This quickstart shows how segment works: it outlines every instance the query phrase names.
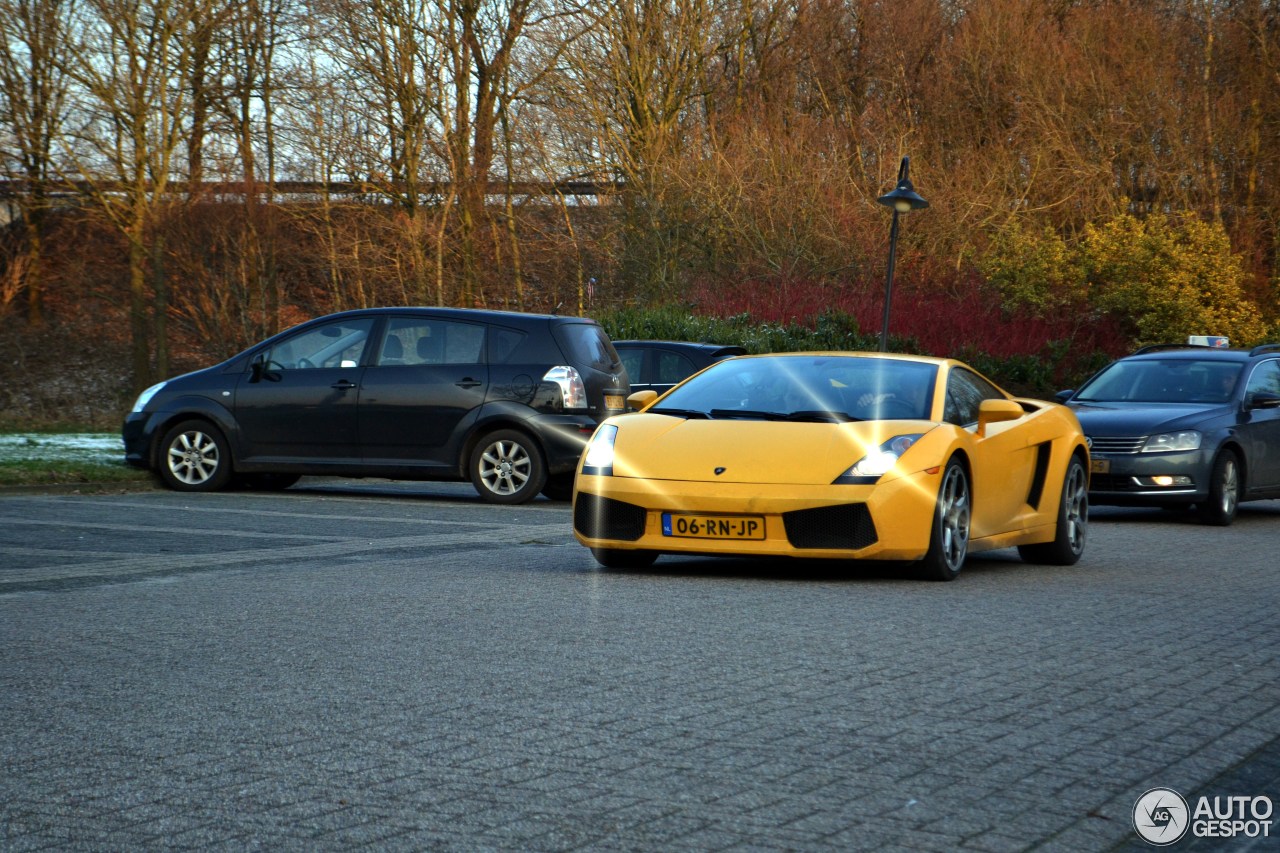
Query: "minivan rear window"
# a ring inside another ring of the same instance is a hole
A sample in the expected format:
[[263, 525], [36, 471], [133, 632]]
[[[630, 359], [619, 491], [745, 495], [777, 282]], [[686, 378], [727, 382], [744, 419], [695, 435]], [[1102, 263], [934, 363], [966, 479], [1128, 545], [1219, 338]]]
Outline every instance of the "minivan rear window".
[[601, 327], [591, 323], [566, 323], [556, 326], [555, 331], [557, 339], [575, 363], [606, 372], [612, 371], [621, 362], [610, 340]]

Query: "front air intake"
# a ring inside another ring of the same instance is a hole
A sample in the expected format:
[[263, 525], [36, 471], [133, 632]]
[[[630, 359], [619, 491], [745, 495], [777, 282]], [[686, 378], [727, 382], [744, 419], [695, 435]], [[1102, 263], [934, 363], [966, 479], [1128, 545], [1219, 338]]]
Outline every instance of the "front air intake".
[[864, 548], [876, 543], [878, 536], [870, 513], [865, 504], [857, 503], [816, 508], [783, 513], [783, 520], [788, 540], [793, 547], [801, 549], [830, 549], [855, 550]]
[[642, 507], [624, 502], [581, 492], [574, 502], [574, 529], [586, 538], [631, 541], [639, 540], [645, 534], [646, 510]]

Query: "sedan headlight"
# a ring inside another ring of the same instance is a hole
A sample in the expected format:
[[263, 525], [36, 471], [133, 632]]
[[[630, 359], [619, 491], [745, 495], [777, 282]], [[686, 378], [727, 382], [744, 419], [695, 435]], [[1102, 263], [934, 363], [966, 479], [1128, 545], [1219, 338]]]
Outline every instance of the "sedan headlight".
[[614, 448], [618, 427], [612, 424], [605, 424], [600, 427], [590, 441], [587, 447], [583, 464], [583, 473], [596, 475], [611, 476], [613, 472], [614, 456]]
[[132, 413], [137, 413], [142, 412], [147, 403], [165, 386], [166, 382], [162, 381], [144, 390], [138, 397], [132, 409]]
[[888, 440], [859, 460], [834, 482], [865, 482], [869, 479], [877, 479], [889, 471], [903, 455], [923, 434], [910, 434], [896, 436]]
[[1202, 436], [1200, 432], [1192, 430], [1158, 434], [1149, 437], [1141, 448], [1141, 452], [1193, 451], [1200, 448]]

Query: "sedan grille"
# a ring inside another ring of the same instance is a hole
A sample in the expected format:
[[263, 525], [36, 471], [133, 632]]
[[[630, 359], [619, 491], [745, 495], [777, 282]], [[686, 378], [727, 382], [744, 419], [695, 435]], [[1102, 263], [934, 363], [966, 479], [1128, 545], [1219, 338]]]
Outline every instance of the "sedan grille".
[[874, 523], [865, 503], [830, 506], [784, 513], [783, 519], [787, 537], [792, 546], [801, 549], [838, 549], [857, 550], [874, 544], [878, 538]]
[[644, 534], [647, 513], [643, 507], [587, 493], [579, 493], [574, 505], [574, 528], [586, 538], [631, 541], [639, 540]]
[[1089, 489], [1093, 492], [1115, 492], [1138, 491], [1141, 487], [1129, 476], [1093, 474], [1090, 479]]
[[1131, 437], [1108, 437], [1090, 436], [1090, 450], [1095, 453], [1114, 454], [1134, 454], [1139, 452], [1146, 440], [1147, 436]]

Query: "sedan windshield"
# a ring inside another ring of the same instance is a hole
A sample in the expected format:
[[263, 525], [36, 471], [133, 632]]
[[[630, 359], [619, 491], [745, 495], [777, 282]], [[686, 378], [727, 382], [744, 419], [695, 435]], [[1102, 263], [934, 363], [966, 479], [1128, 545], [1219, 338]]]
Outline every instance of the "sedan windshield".
[[1229, 402], [1242, 370], [1242, 364], [1219, 361], [1176, 359], [1143, 359], [1115, 362], [1085, 385], [1077, 395], [1075, 400], [1092, 402], [1165, 403], [1200, 403], [1219, 404]]
[[901, 419], [929, 419], [937, 370], [934, 364], [896, 359], [855, 356], [778, 355], [755, 358], [741, 358], [720, 362], [677, 387], [648, 412], [678, 416], [721, 419], [751, 419], [841, 423], [856, 420]]

